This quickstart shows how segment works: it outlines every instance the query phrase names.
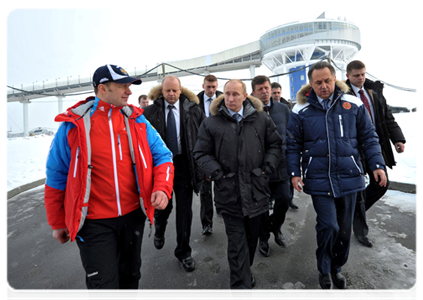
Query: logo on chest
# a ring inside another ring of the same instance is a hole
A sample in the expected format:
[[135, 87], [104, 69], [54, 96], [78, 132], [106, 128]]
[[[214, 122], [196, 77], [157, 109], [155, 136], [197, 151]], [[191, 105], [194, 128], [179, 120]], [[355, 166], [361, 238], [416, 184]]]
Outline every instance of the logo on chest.
[[351, 104], [347, 102], [346, 101], [343, 105], [343, 108], [347, 110], [351, 109]]

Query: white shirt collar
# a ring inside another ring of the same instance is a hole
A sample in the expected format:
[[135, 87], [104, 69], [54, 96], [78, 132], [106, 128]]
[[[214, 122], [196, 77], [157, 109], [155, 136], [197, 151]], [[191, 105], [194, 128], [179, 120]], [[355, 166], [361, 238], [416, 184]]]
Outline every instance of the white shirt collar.
[[[363, 88], [359, 88], [351, 84], [351, 86], [353, 90], [356, 95], [359, 95], [359, 91]], [[363, 90], [364, 92], [364, 89]]]
[[203, 96], [204, 101], [206, 101], [211, 98], [213, 101], [216, 97], [216, 95], [215, 93], [212, 97], [208, 97], [205, 92]]
[[[173, 105], [174, 107], [174, 109], [179, 110], [179, 98]], [[168, 109], [168, 106], [173, 104], [170, 104], [165, 100], [166, 105], [166, 109]]]
[[228, 108], [228, 110], [231, 116], [233, 117], [233, 115], [237, 113], [238, 114], [242, 116], [243, 118], [243, 105], [240, 110], [241, 111], [235, 112], [233, 111]]
[[[318, 96], [317, 95], [316, 93], [317, 98], [318, 98], [319, 103], [323, 105], [323, 100], [326, 100], [324, 99], [323, 99]], [[329, 103], [331, 103], [332, 102], [333, 94], [327, 99], [329, 99]]]

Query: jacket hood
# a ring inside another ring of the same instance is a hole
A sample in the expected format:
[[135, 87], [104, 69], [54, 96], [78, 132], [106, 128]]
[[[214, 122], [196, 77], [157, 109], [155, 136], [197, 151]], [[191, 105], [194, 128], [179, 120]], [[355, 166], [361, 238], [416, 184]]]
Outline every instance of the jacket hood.
[[[307, 97], [309, 94], [312, 88], [310, 84], [309, 83], [305, 85], [297, 92], [297, 96], [296, 99], [298, 104], [303, 104], [307, 103]], [[335, 84], [342, 92], [347, 93], [348, 93], [350, 89], [348, 85], [343, 81], [339, 80], [336, 80]]]
[[[224, 98], [224, 94], [223, 94], [214, 99], [210, 105], [210, 111], [213, 116], [218, 114], [219, 108], [220, 105]], [[262, 101], [257, 98], [254, 97], [250, 95], [246, 98], [249, 99], [251, 101], [254, 107], [258, 112], [263, 111], [263, 105]]]
[[[148, 95], [148, 98], [153, 101], [154, 101], [160, 98], [162, 95], [161, 89], [162, 85], [161, 84], [156, 86], [151, 89]], [[198, 97], [193, 92], [186, 88], [182, 86], [181, 85], [182, 92], [181, 94], [187, 97], [188, 100], [197, 104], [199, 104], [200, 103]]]

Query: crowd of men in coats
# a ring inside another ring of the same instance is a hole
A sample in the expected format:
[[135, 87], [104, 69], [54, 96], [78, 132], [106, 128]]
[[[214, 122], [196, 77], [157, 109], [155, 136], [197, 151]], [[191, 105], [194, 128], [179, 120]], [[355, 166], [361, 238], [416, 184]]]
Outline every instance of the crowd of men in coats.
[[[53, 141], [52, 154], [65, 148], [67, 163], [59, 164], [56, 156], [49, 154], [46, 185], [50, 190], [45, 199], [48, 218], [55, 238], [62, 242], [77, 240], [87, 277], [87, 288], [135, 288], [140, 278], [140, 253], [142, 234], [136, 237], [137, 247], [133, 248], [133, 236], [119, 232], [120, 222], [137, 222], [127, 216], [135, 213], [147, 216], [154, 227], [154, 245], [158, 250], [164, 247], [169, 216], [175, 205], [176, 233], [176, 246], [174, 254], [186, 272], [195, 271], [195, 262], [190, 245], [193, 193], [200, 193], [202, 234], [213, 234], [213, 202], [218, 215], [223, 218], [228, 243], [227, 254], [230, 271], [230, 288], [235, 289], [252, 289], [255, 284], [255, 277], [251, 270], [256, 249], [267, 258], [270, 254], [269, 239], [273, 235], [276, 244], [282, 247], [288, 246], [281, 231], [288, 208], [299, 209], [292, 201], [294, 190], [310, 194], [316, 214], [318, 282], [323, 289], [347, 288], [346, 278], [341, 273], [342, 266], [347, 262], [352, 231], [363, 246], [371, 247], [365, 213], [386, 191], [389, 185], [386, 168], [395, 166], [391, 142], [398, 153], [404, 152], [405, 139], [388, 106], [382, 92], [383, 84], [366, 79], [366, 67], [361, 61], [353, 61], [347, 65], [347, 82], [337, 80], [335, 70], [328, 62], [322, 61], [310, 66], [308, 73], [309, 83], [298, 92], [295, 105], [281, 97], [281, 85], [260, 74], [251, 80], [251, 95], [243, 81], [232, 79], [226, 82], [221, 93], [218, 89], [218, 78], [208, 74], [203, 81], [203, 91], [197, 95], [181, 85], [180, 78], [167, 76], [147, 94], [139, 97], [140, 108], [127, 104], [131, 84], [141, 84], [139, 79], [129, 77], [125, 70], [113, 65], [101, 66], [94, 75], [93, 82], [97, 89], [95, 98], [86, 100], [70, 109], [77, 119], [92, 120], [93, 127], [75, 126], [89, 138], [78, 150], [85, 151], [74, 155], [66, 146], [75, 139], [74, 121], [70, 120], [59, 140]], [[94, 158], [100, 154], [89, 150], [100, 126], [106, 127], [108, 115], [101, 112], [109, 111], [109, 134], [100, 137], [112, 145], [111, 155], [117, 156], [115, 148], [120, 150], [120, 157], [110, 170], [98, 162], [108, 156]], [[78, 158], [87, 156], [88, 166], [80, 176], [87, 185], [82, 196], [67, 193], [68, 177], [77, 176]], [[95, 200], [91, 200], [90, 191], [99, 189], [95, 185], [105, 182], [108, 173], [112, 182], [110, 196], [97, 192]], [[118, 203], [119, 212], [98, 213], [100, 201]], [[113, 258], [97, 253], [108, 240], [115, 240]], [[130, 167], [120, 163], [126, 155], [133, 164], [132, 175], [121, 184], [122, 171]], [[116, 107], [120, 112], [113, 121], [126, 128], [127, 137], [113, 129], [110, 121]], [[101, 222], [108, 235], [95, 235], [89, 227]], [[125, 192], [127, 197], [138, 193], [138, 205], [123, 203], [129, 200], [118, 196]], [[116, 260], [116, 269], [102, 268], [102, 262]], [[61, 184], [57, 183], [57, 168], [61, 170]], [[370, 182], [366, 187], [365, 176], [367, 172]], [[117, 253], [128, 255], [124, 261]], [[65, 207], [72, 207], [72, 213], [67, 212]]]

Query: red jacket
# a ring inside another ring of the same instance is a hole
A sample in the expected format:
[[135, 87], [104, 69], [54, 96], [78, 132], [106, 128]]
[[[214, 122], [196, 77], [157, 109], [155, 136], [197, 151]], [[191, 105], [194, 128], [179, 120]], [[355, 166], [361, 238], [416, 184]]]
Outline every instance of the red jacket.
[[71, 240], [73, 241], [86, 218], [101, 219], [121, 216], [141, 207], [152, 224], [155, 209], [151, 204], [151, 194], [155, 191], [164, 191], [170, 199], [173, 187], [173, 170], [172, 155], [159, 135], [142, 114], [143, 110], [131, 105], [123, 108], [116, 107], [92, 97], [78, 103], [67, 111], [57, 116], [55, 120], [62, 123], [52, 143], [47, 161], [47, 177], [45, 191], [45, 204], [48, 222], [53, 229], [68, 228]]

